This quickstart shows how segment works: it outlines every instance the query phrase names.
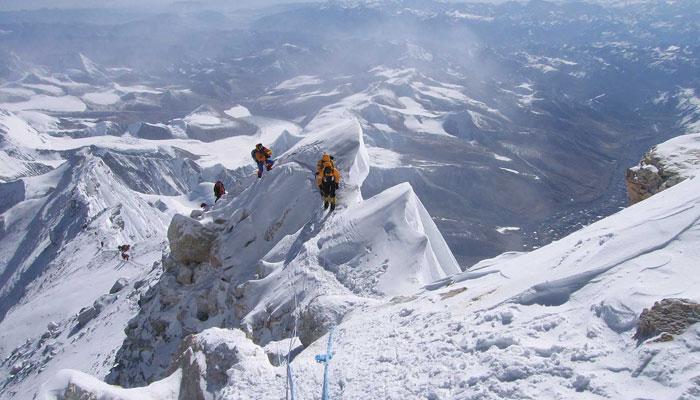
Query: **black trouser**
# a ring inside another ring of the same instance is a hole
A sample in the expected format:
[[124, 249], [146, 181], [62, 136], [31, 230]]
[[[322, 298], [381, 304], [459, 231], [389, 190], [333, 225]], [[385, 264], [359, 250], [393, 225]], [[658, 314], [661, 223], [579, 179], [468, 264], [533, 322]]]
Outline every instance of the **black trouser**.
[[335, 205], [336, 199], [336, 190], [338, 186], [336, 182], [330, 181], [328, 182], [323, 182], [320, 187], [323, 198], [324, 196], [324, 201], [328, 202]]

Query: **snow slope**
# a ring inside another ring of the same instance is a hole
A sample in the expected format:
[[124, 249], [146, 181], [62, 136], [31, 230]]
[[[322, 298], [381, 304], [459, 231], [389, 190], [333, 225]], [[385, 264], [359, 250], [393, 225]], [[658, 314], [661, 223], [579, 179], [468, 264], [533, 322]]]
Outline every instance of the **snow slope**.
[[[700, 301], [696, 288], [700, 279], [695, 270], [700, 234], [700, 182], [693, 179], [534, 252], [471, 269], [410, 298], [397, 300], [344, 320], [336, 334], [335, 395], [339, 397], [341, 381], [343, 398], [375, 398], [390, 393], [392, 398], [617, 398], [691, 399], [698, 394], [698, 350], [700, 327], [696, 326], [672, 342], [639, 345], [632, 337], [637, 317], [642, 309], [665, 297], [677, 297]], [[320, 340], [294, 360], [300, 379], [313, 370], [311, 356], [322, 351], [324, 340]], [[319, 382], [309, 378], [312, 387]]]
[[[569, 398], [578, 399], [694, 399], [700, 392], [700, 366], [697, 355], [700, 344], [700, 326], [696, 325], [670, 342], [637, 342], [632, 336], [640, 312], [662, 298], [675, 297], [700, 301], [695, 261], [700, 257], [697, 244], [700, 239], [700, 180], [689, 179], [665, 191], [538, 250], [525, 254], [514, 253], [478, 264], [471, 269], [434, 282], [417, 291], [405, 291], [403, 295], [380, 297], [365, 303], [336, 322], [330, 387], [332, 398], [473, 399]], [[236, 377], [216, 392], [219, 398], [284, 398], [284, 368], [251, 359], [246, 368], [237, 363]], [[325, 335], [307, 346], [292, 362], [298, 398], [318, 398], [323, 370], [312, 358], [325, 350]], [[71, 380], [90, 390], [107, 390], [103, 383], [66, 371], [46, 387], [55, 389]], [[137, 391], [104, 398], [131, 399], [134, 392], [146, 399], [146, 392]], [[350, 208], [331, 218], [350, 219], [357, 211]], [[44, 398], [54, 399], [56, 392], [46, 391]], [[323, 278], [316, 272], [313, 287]], [[266, 377], [263, 388], [255, 378]]]

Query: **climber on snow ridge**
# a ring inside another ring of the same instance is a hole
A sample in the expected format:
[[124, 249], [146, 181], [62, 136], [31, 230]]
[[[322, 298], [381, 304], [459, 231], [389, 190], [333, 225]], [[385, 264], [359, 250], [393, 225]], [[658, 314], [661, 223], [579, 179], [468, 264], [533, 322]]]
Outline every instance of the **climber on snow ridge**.
[[251, 153], [252, 157], [257, 164], [258, 168], [257, 177], [261, 178], [263, 174], [263, 167], [265, 166], [268, 171], [271, 170], [274, 164], [274, 160], [271, 158], [272, 154], [272, 151], [263, 146], [261, 143], [258, 143]]
[[225, 188], [223, 182], [220, 181], [216, 181], [216, 182], [213, 189], [214, 191], [215, 199], [215, 203], [225, 194], [226, 194]]
[[333, 157], [325, 153], [324, 153], [321, 159], [317, 162], [316, 183], [324, 200], [323, 208], [328, 209], [330, 205], [330, 211], [334, 211], [336, 206], [336, 190], [338, 189], [341, 178], [340, 172], [335, 167]]

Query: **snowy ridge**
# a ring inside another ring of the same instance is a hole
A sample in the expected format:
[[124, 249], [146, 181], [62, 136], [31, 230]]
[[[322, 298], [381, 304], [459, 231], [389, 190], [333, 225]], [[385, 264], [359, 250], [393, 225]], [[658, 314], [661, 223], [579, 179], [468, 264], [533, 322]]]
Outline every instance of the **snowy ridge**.
[[[5, 235], [17, 235], [17, 240], [3, 241], [10, 246], [17, 244], [16, 248], [9, 248], [7, 265], [15, 268], [3, 270], [2, 294], [4, 305], [8, 302], [6, 296], [16, 286], [8, 282], [24, 279], [30, 282], [34, 276], [19, 278], [26, 274], [39, 274], [44, 271], [45, 265], [53, 259], [56, 253], [71, 243], [76, 236], [87, 234], [86, 230], [94, 223], [95, 235], [104, 241], [104, 236], [109, 236], [107, 245], [131, 241], [142, 241], [163, 231], [168, 215], [158, 218], [141, 210], [152, 207], [139, 197], [130, 197], [122, 182], [106, 178], [112, 172], [99, 158], [93, 157], [87, 149], [76, 154], [47, 178], [56, 178], [54, 182], [48, 182], [42, 177], [25, 179], [29, 199], [20, 198], [4, 215], [6, 223]], [[21, 228], [13, 225], [15, 221], [22, 224], [30, 220], [30, 225]], [[104, 228], [113, 229], [114, 233], [99, 232]], [[25, 213], [34, 214], [33, 218], [26, 218]], [[124, 221], [140, 221], [128, 225]], [[61, 236], [55, 236], [52, 232], [60, 232]], [[20, 282], [16, 287], [24, 287]]]
[[[216, 326], [241, 329], [258, 345], [297, 336], [303, 345], [309, 345], [350, 311], [388, 295], [410, 294], [431, 281], [461, 271], [439, 232], [408, 184], [399, 186], [364, 201], [359, 189], [369, 170], [368, 156], [359, 122], [349, 115], [328, 110], [311, 121], [301, 134], [302, 139], [277, 160], [276, 166], [239, 195], [221, 202], [203, 216], [200, 223], [184, 217], [175, 218], [169, 232], [171, 254], [164, 259], [165, 274], [146, 296], [139, 316], [129, 324], [126, 341], [117, 356], [117, 365], [110, 375], [110, 381], [129, 387], [140, 385], [165, 377], [185, 335]], [[343, 177], [336, 214], [322, 215], [320, 197], [314, 183], [315, 163], [323, 152], [333, 154]], [[182, 245], [194, 250], [181, 253]]]
[[[700, 388], [699, 366], [694, 353], [700, 344], [700, 329], [697, 325], [670, 342], [638, 344], [632, 337], [640, 310], [663, 298], [678, 297], [700, 302], [696, 289], [700, 282], [693, 263], [699, 255], [696, 244], [700, 238], [700, 180], [689, 179], [663, 192], [532, 253], [509, 253], [426, 286], [427, 290], [405, 291], [404, 295], [363, 300], [336, 283], [334, 296], [321, 296], [301, 313], [300, 335], [320, 312], [326, 319], [344, 315], [335, 329], [332, 396], [348, 398], [381, 398], [390, 393], [398, 398], [481, 398], [490, 399], [538, 397], [544, 393], [553, 398], [664, 398], [691, 399]], [[245, 300], [251, 284], [263, 299], [254, 300], [259, 306], [243, 320], [251, 324], [266, 322], [268, 338], [273, 338], [282, 318], [293, 313], [293, 306], [284, 295], [286, 280], [309, 280], [300, 295], [324, 285], [329, 274], [301, 253], [283, 268], [286, 251], [271, 250], [260, 263], [272, 272], [243, 286], [241, 298]], [[255, 357], [265, 350], [252, 344], [249, 357], [236, 361], [237, 380], [229, 379], [218, 395], [224, 399], [284, 397], [284, 369]], [[322, 372], [312, 357], [325, 349], [325, 339], [316, 333], [293, 361], [299, 397], [312, 398], [320, 387]], [[79, 374], [64, 372], [47, 386], [46, 398], [50, 399], [70, 381], [94, 394], [108, 389], [103, 383]], [[333, 216], [331, 220], [350, 219], [373, 209], [372, 202], [384, 197], [401, 198], [405, 188], [398, 187]], [[115, 399], [152, 398], [153, 386], [131, 392], [114, 392]], [[302, 243], [306, 253], [314, 253], [324, 237], [323, 230]], [[156, 385], [169, 385], [176, 391], [177, 372]], [[296, 241], [292, 236], [275, 246], [293, 248]], [[266, 386], [261, 389], [256, 378], [265, 377]], [[251, 333], [251, 326], [242, 326], [243, 330]], [[229, 347], [241, 340], [232, 338]], [[309, 235], [306, 227], [298, 234]], [[303, 268], [293, 266], [301, 260]], [[338, 223], [349, 228], [355, 224]]]

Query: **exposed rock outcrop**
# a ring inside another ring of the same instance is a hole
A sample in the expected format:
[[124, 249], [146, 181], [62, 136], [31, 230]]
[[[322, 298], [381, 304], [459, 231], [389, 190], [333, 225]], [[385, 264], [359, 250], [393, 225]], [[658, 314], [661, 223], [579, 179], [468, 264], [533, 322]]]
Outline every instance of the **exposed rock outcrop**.
[[692, 134], [677, 137], [655, 147], [646, 153], [638, 165], [627, 170], [625, 176], [629, 202], [634, 204], [677, 184], [695, 175], [697, 168], [700, 163], [700, 134]]
[[655, 303], [651, 309], [644, 309], [640, 315], [637, 329], [634, 338], [641, 342], [651, 338], [658, 337], [657, 341], [665, 341], [672, 340], [674, 335], [682, 334], [690, 325], [700, 322], [700, 304], [691, 301], [686, 299], [664, 299]]
[[184, 264], [200, 263], [207, 262], [210, 258], [210, 252], [216, 236], [215, 231], [207, 227], [195, 220], [178, 214], [174, 216], [172, 221], [168, 229], [167, 235], [170, 245], [172, 257], [177, 261]]
[[66, 388], [65, 392], [63, 393], [62, 400], [97, 400], [97, 395], [82, 387], [71, 382]]
[[654, 149], [646, 154], [637, 166], [628, 169], [625, 176], [628, 195], [630, 203], [634, 204], [668, 188], [680, 182], [684, 179], [677, 171], [670, 171], [665, 168], [662, 160], [655, 155]]

